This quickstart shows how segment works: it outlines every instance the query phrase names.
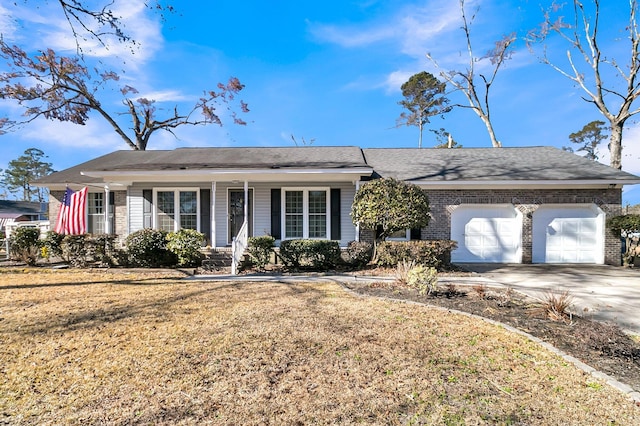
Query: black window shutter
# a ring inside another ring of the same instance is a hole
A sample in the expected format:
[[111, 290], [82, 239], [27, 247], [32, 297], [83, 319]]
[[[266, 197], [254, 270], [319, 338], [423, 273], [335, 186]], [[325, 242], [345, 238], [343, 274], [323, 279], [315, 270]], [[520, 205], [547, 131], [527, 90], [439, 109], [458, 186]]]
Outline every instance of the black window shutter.
[[152, 190], [142, 190], [143, 198], [143, 228], [152, 228], [152, 211], [153, 195]]
[[281, 238], [281, 189], [271, 189], [271, 234], [275, 239], [280, 240]]
[[210, 245], [211, 225], [211, 189], [200, 189], [200, 232], [204, 234], [206, 243]]
[[410, 230], [410, 239], [413, 240], [420, 240], [421, 238], [421, 229], [419, 228], [415, 228]]
[[341, 214], [340, 196], [341, 192], [339, 188], [331, 188], [331, 234], [330, 238], [333, 240], [341, 240]]
[[109, 218], [111, 225], [110, 230], [111, 234], [115, 234], [116, 225], [115, 220], [116, 219], [115, 214], [115, 194], [112, 190], [109, 194], [108, 205], [108, 210], [107, 210]]

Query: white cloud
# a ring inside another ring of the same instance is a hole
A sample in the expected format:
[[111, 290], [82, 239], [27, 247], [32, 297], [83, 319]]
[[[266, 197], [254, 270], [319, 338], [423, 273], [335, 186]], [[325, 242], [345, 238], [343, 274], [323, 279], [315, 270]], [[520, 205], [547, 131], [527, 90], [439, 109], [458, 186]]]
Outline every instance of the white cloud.
[[[163, 42], [160, 21], [142, 2], [133, 2], [126, 0], [115, 0], [111, 8], [115, 16], [119, 16], [123, 29], [137, 44], [119, 42], [115, 36], [107, 34], [101, 37], [108, 47], [106, 48], [88, 34], [78, 23], [74, 22], [75, 28], [79, 35], [77, 39], [85, 56], [97, 58], [130, 70], [137, 70], [161, 49]], [[6, 12], [19, 23], [20, 31], [14, 23], [13, 39], [28, 51], [41, 50], [48, 48], [64, 54], [75, 54], [77, 49], [76, 40], [73, 36], [70, 25], [57, 2], [45, 2], [34, 7], [35, 1], [15, 2]], [[109, 28], [101, 28], [97, 22], [86, 19], [82, 22], [96, 33], [107, 32]], [[4, 24], [4, 18], [0, 23]]]
[[159, 103], [162, 102], [179, 102], [188, 100], [191, 98], [176, 90], [166, 90], [164, 91], [158, 91], [150, 92], [135, 94], [136, 95], [130, 94], [131, 98], [144, 98], [149, 100], [153, 100]]
[[387, 77], [384, 83], [387, 93], [391, 93], [400, 91], [401, 85], [408, 81], [410, 77], [419, 71], [398, 70], [390, 73]]
[[412, 56], [424, 57], [428, 44], [436, 42], [439, 36], [443, 33], [459, 27], [460, 21], [460, 14], [457, 2], [443, 2], [432, 0], [421, 6], [407, 6], [403, 8], [394, 16], [386, 16], [379, 22], [361, 24], [345, 25], [325, 24], [308, 22], [309, 31], [318, 41], [336, 44], [346, 48], [362, 47], [381, 42], [392, 42], [397, 44], [403, 53]]
[[17, 27], [16, 23], [9, 10], [8, 10], [0, 4], [0, 26], [2, 35], [5, 39], [9, 41], [13, 41], [14, 37]]
[[21, 129], [19, 134], [21, 139], [29, 141], [36, 141], [50, 146], [53, 148], [57, 147], [85, 149], [89, 149], [104, 148], [106, 152], [118, 149], [127, 149], [128, 147], [124, 141], [119, 137], [109, 125], [96, 118], [97, 119], [91, 119], [84, 125], [79, 125], [67, 122], [62, 122], [40, 119], [26, 125]]

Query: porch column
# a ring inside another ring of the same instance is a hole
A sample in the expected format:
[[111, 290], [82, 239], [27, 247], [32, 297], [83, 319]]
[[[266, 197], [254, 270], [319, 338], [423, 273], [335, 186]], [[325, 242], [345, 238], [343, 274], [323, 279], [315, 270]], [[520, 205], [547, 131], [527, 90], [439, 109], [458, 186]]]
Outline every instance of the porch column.
[[[356, 225], [356, 230], [355, 241], [358, 242], [360, 241], [360, 224], [359, 221]], [[357, 193], [360, 187], [360, 182], [359, 180], [355, 182], [356, 192]], [[354, 199], [355, 201], [355, 196]]]
[[244, 219], [244, 223], [247, 223], [247, 227], [248, 225], [248, 209], [249, 195], [248, 182], [246, 179], [244, 182], [244, 204], [243, 209]]
[[109, 204], [110, 196], [110, 190], [108, 185], [105, 185], [104, 190], [105, 188], [104, 203], [103, 207], [104, 209], [104, 234], [112, 234], [112, 227], [110, 213], [109, 208], [110, 210], [110, 202]]
[[215, 213], [216, 199], [216, 187], [217, 182], [213, 181], [211, 184], [211, 230], [210, 234], [211, 242], [211, 247], [216, 249], [216, 217]]

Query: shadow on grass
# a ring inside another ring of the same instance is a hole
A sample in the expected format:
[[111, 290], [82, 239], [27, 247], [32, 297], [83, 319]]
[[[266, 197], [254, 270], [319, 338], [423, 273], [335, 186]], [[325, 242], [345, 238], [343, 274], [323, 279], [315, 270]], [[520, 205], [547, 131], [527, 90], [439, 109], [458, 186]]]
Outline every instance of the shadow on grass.
[[153, 278], [121, 279], [106, 280], [102, 279], [94, 281], [65, 282], [55, 283], [28, 284], [4, 285], [0, 285], [0, 290], [25, 289], [43, 288], [62, 287], [68, 287], [90, 285], [94, 284], [99, 285], [109, 284], [114, 285], [152, 286], [153, 285], [165, 285], [169, 282], [174, 281], [180, 281], [181, 277], [151, 277]]
[[[153, 300], [139, 300], [124, 304], [109, 306], [111, 302], [98, 308], [86, 310], [82, 308], [35, 319], [26, 325], [22, 325], [14, 331], [22, 335], [40, 335], [54, 332], [59, 333], [80, 330], [90, 330], [127, 319], [138, 319], [142, 321], [169, 321], [173, 313], [187, 311], [191, 308], [181, 308], [180, 304], [188, 300], [209, 294], [213, 302], [229, 309], [229, 304], [250, 303], [263, 303], [292, 295], [296, 297], [304, 297], [311, 311], [317, 311], [314, 307], [322, 297], [327, 297], [324, 291], [307, 286], [287, 283], [263, 283], [234, 281], [229, 283], [210, 285], [200, 284], [197, 289], [185, 292], [185, 286], [190, 286], [189, 282], [180, 282], [180, 293], [169, 295], [163, 294], [156, 297], [152, 294]], [[49, 286], [75, 286], [97, 284], [138, 285], [166, 285], [172, 281], [179, 281], [173, 278], [161, 283], [138, 283], [142, 280], [112, 280], [96, 282], [53, 284]], [[221, 293], [225, 290], [232, 290], [229, 299], [222, 299], [215, 293]], [[21, 289], [28, 289], [32, 287], [27, 286], [16, 286]], [[273, 286], [280, 287], [274, 291]], [[261, 285], [265, 286], [262, 292]]]

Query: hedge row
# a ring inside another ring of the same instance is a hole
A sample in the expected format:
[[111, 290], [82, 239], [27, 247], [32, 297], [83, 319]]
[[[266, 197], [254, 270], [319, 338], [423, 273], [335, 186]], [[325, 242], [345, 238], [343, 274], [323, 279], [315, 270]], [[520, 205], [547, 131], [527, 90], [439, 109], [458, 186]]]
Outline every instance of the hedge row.
[[40, 239], [39, 229], [20, 227], [12, 234], [10, 240], [10, 255], [12, 259], [22, 261], [30, 265], [34, 265], [38, 258], [60, 257], [73, 266], [83, 267], [91, 263], [96, 263], [101, 266], [111, 266], [116, 264], [121, 266], [146, 267], [199, 266], [202, 260], [200, 249], [204, 240], [204, 235], [196, 231], [184, 229], [177, 232], [169, 232], [149, 229], [145, 229], [131, 234], [126, 238], [124, 251], [116, 249], [115, 244], [117, 236], [108, 234], [93, 235], [89, 234], [77, 235], [63, 235], [50, 231], [44, 239]]
[[420, 264], [433, 267], [437, 269], [441, 269], [450, 265], [451, 255], [451, 251], [457, 247], [457, 242], [449, 240], [421, 240], [417, 241], [397, 242], [386, 241], [381, 243], [377, 246], [377, 265], [387, 267], [395, 267], [399, 263], [412, 260]]

